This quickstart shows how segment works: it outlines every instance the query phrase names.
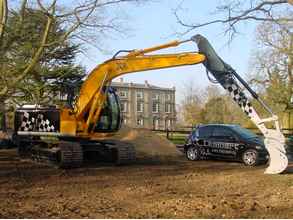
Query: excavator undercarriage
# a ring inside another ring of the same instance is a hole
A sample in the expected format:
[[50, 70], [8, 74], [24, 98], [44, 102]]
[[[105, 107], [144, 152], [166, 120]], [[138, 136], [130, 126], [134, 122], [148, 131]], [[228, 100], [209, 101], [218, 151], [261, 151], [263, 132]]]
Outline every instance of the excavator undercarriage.
[[18, 137], [18, 152], [21, 158], [26, 158], [30, 159], [35, 162], [39, 163], [44, 164], [58, 168], [76, 168], [82, 166], [83, 164], [104, 163], [110, 163], [118, 165], [129, 164], [134, 163], [136, 159], [136, 154], [134, 146], [130, 143], [114, 140], [100, 141], [78, 140], [80, 141], [66, 140], [59, 140], [54, 143], [47, 141], [42, 140], [38, 140], [39, 137], [31, 138], [29, 142], [27, 135], [24, 140]]
[[[110, 162], [118, 165], [131, 163], [135, 161], [135, 148], [129, 143], [107, 138], [106, 140], [100, 139], [93, 140], [88, 137], [77, 137], [60, 133], [60, 110], [54, 107], [42, 107], [32, 106], [18, 109], [15, 114], [15, 127], [18, 128], [17, 134], [14, 139], [18, 147], [18, 152], [21, 157], [29, 158], [33, 161], [40, 163], [47, 164], [59, 168], [71, 168], [80, 167], [83, 163], [104, 162]], [[115, 132], [120, 128], [121, 124], [120, 113], [114, 121], [112, 112], [108, 110], [102, 113], [102, 120], [98, 121], [95, 128], [96, 131], [107, 132]], [[118, 101], [117, 99], [113, 99], [111, 109], [115, 105], [118, 113], [120, 112], [119, 103], [113, 104], [114, 101]], [[115, 90], [111, 90], [109, 93], [113, 94]], [[104, 110], [109, 107], [109, 105], [105, 105]]]

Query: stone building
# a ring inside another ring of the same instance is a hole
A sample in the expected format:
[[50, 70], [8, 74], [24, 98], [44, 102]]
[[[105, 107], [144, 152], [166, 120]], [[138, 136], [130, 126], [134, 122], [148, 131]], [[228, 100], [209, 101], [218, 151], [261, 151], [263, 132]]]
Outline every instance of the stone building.
[[118, 93], [121, 103], [121, 109], [123, 117], [123, 123], [131, 127], [145, 128], [158, 130], [173, 129], [176, 121], [175, 96], [175, 87], [171, 88], [164, 88], [152, 85], [150, 85], [146, 80], [144, 84], [131, 83], [123, 82], [123, 78], [118, 82], [112, 82], [111, 86], [115, 87]]

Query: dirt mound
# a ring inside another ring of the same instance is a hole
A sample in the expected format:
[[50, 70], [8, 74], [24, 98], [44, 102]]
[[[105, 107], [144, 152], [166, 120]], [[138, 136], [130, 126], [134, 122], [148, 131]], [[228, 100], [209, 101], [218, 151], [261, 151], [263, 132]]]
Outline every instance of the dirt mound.
[[167, 139], [164, 137], [157, 134], [156, 133], [146, 129], [134, 129], [127, 127], [122, 127], [120, 131], [114, 136], [114, 138], [119, 140], [129, 142], [135, 146], [137, 153], [138, 156], [143, 156], [147, 155], [152, 156], [177, 156], [181, 154], [177, 151], [177, 150], [175, 145]]
[[7, 133], [5, 133], [1, 131], [0, 132], [0, 139], [8, 139], [8, 137]]

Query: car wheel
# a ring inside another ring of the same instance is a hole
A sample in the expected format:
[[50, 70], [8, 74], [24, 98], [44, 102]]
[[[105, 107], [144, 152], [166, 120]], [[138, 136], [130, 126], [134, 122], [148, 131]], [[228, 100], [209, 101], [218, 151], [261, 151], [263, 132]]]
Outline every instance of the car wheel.
[[200, 155], [199, 155], [200, 153], [198, 147], [194, 146], [191, 146], [187, 148], [186, 152], [186, 156], [188, 160], [195, 161], [200, 159]]
[[245, 165], [250, 166], [254, 166], [258, 164], [258, 152], [256, 150], [252, 149], [249, 149], [245, 151], [242, 155], [242, 160]]

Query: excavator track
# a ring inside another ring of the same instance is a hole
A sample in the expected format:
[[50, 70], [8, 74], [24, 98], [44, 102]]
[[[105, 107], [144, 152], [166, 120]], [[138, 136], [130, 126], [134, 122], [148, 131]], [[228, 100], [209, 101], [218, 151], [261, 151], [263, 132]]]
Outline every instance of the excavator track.
[[[76, 168], [82, 166], [85, 159], [84, 151], [83, 147], [79, 142], [65, 141], [60, 141], [57, 146], [51, 147], [52, 148], [46, 147], [41, 147], [41, 145], [37, 145], [32, 148], [30, 152], [30, 156], [33, 161], [41, 164], [45, 164], [57, 168], [67, 169], [68, 168]], [[108, 141], [101, 143], [105, 146], [110, 150], [112, 159], [110, 160], [117, 165], [122, 165], [134, 163], [136, 159], [136, 152], [134, 146], [130, 143], [122, 141], [112, 140], [106, 140]]]
[[116, 163], [117, 165], [128, 164], [129, 164], [135, 161], [136, 157], [136, 153], [134, 147], [132, 146], [121, 146], [117, 148], [118, 155]]
[[83, 161], [83, 152], [82, 147], [79, 143], [75, 142], [61, 141], [59, 144], [59, 152], [57, 157], [56, 166], [59, 168], [74, 168], [79, 167], [82, 165]]
[[74, 168], [79, 167], [82, 165], [83, 161], [83, 152], [82, 148], [79, 143], [75, 142], [61, 141], [58, 145], [58, 147], [48, 148], [34, 147], [31, 151], [31, 159], [37, 163], [46, 164], [50, 166], [53, 166], [57, 168]]
[[136, 161], [136, 152], [134, 146], [130, 143], [122, 141], [112, 140], [110, 142], [110, 149], [115, 152], [114, 159], [116, 165], [119, 165], [130, 164]]
[[[30, 157], [32, 161], [37, 163], [49, 165], [51, 166], [56, 163], [56, 154], [58, 150], [57, 148], [51, 148], [51, 149], [39, 147], [40, 146], [36, 146], [32, 148], [30, 153]], [[20, 157], [22, 157], [22, 156], [20, 154]], [[27, 157], [23, 157], [24, 159], [25, 158]]]

